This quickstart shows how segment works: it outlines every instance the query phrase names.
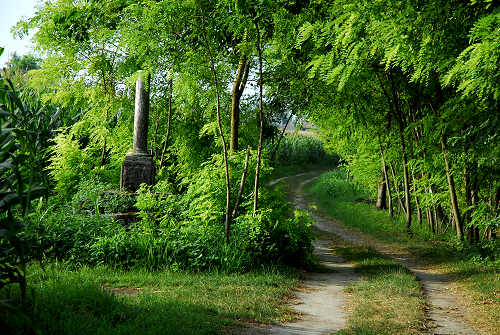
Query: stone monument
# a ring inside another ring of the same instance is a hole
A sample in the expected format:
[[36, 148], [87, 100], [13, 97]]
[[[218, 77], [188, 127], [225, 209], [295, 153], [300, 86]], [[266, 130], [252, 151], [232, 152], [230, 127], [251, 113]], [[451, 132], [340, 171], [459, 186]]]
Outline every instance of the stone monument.
[[133, 143], [133, 150], [127, 153], [121, 169], [120, 184], [120, 191], [136, 192], [141, 184], [145, 183], [149, 185], [154, 185], [155, 169], [152, 157], [147, 151], [148, 124], [149, 114], [149, 76], [140, 71], [136, 83], [134, 122]]

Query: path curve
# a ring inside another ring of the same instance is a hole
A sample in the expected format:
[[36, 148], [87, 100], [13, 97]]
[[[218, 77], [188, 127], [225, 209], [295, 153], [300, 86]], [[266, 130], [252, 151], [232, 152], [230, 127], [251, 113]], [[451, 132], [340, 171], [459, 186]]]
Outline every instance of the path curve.
[[[279, 325], [275, 325], [270, 328], [247, 328], [243, 333], [247, 335], [267, 334], [274, 335], [286, 335], [290, 334], [301, 335], [332, 334], [344, 328], [347, 318], [347, 313], [345, 309], [346, 301], [345, 287], [358, 280], [358, 276], [354, 273], [353, 266], [340, 256], [333, 255], [330, 248], [331, 240], [316, 240], [313, 244], [315, 253], [323, 272], [306, 272], [301, 286], [296, 292], [296, 297], [290, 306], [300, 314], [300, 319], [295, 321]], [[310, 173], [302, 173], [297, 175], [278, 179], [267, 185], [272, 186], [288, 178], [304, 176]], [[300, 194], [294, 192], [293, 203], [300, 203]]]
[[[428, 269], [423, 264], [419, 264], [412, 259], [410, 253], [395, 253], [379, 241], [372, 238], [367, 239], [365, 235], [347, 227], [330, 218], [315, 215], [310, 213], [310, 215], [314, 220], [314, 226], [321, 230], [333, 233], [347, 241], [358, 244], [364, 244], [372, 247], [380, 253], [393, 259], [406, 267], [417, 276], [421, 284], [428, 307], [427, 316], [432, 334], [474, 335], [478, 333], [465, 323], [464, 318], [465, 313], [457, 302], [455, 297], [449, 291], [450, 278], [443, 274]], [[317, 175], [300, 183], [296, 191], [295, 202], [295, 206], [306, 210], [308, 206], [302, 191], [303, 186], [318, 178]]]
[[[247, 335], [282, 334], [330, 334], [344, 328], [347, 316], [344, 308], [345, 300], [344, 288], [351, 283], [358, 280], [351, 264], [347, 263], [342, 257], [332, 255], [328, 246], [329, 241], [316, 241], [314, 251], [318, 256], [322, 265], [337, 272], [320, 274], [316, 273], [307, 273], [303, 288], [296, 293], [297, 301], [290, 307], [302, 313], [301, 320], [267, 328], [249, 328], [243, 333]], [[409, 253], [396, 253], [381, 242], [372, 237], [354, 230], [329, 217], [309, 213], [314, 221], [312, 225], [321, 230], [332, 233], [349, 242], [370, 246], [382, 254], [393, 259], [408, 268], [419, 279], [427, 305], [426, 313], [430, 334], [439, 335], [474, 335], [478, 333], [464, 322], [465, 312], [461, 309], [455, 298], [449, 291], [450, 277], [431, 270], [413, 260]], [[293, 196], [292, 202], [298, 209], [309, 210], [309, 206], [302, 190], [305, 185], [318, 178], [323, 171], [313, 171], [292, 176], [284, 177], [271, 182], [267, 186], [272, 186], [284, 180], [309, 175], [313, 176], [295, 185], [290, 185]]]

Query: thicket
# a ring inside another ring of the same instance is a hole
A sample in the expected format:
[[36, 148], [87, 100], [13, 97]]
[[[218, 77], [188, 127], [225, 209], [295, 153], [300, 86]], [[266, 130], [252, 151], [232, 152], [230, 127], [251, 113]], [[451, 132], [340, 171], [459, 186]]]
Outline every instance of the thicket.
[[[224, 171], [219, 162], [219, 167], [212, 167], [200, 170], [196, 182], [183, 194], [172, 194], [169, 183], [160, 181], [154, 187], [141, 187], [135, 199], [124, 199], [122, 203], [102, 198], [102, 191], [109, 185], [84, 181], [79, 186], [80, 190], [66, 206], [56, 202], [46, 207], [42, 204], [26, 217], [25, 226], [19, 234], [28, 246], [27, 260], [67, 262], [74, 265], [107, 265], [119, 268], [144, 267], [148, 269], [193, 270], [217, 270], [227, 272], [245, 272], [267, 264], [286, 264], [306, 267], [310, 261], [312, 235], [309, 230], [310, 223], [307, 215], [300, 211], [291, 211], [287, 202], [279, 191], [263, 189], [261, 193], [261, 202], [264, 209], [256, 216], [251, 215], [252, 205], [251, 197], [243, 201], [240, 210], [242, 214], [235, 219], [230, 232], [230, 244], [224, 244], [224, 230], [221, 221], [224, 211]], [[112, 211], [116, 208], [127, 208], [132, 204], [139, 212], [140, 221], [125, 225], [100, 214], [101, 211]]]

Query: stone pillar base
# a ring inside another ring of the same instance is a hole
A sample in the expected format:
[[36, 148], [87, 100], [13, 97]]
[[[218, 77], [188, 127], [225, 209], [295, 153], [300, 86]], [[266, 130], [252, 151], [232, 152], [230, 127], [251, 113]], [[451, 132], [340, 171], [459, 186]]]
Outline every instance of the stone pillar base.
[[126, 156], [121, 169], [120, 184], [120, 191], [136, 192], [139, 188], [140, 184], [145, 183], [148, 185], [154, 185], [155, 169], [152, 156], [144, 153], [129, 152]]

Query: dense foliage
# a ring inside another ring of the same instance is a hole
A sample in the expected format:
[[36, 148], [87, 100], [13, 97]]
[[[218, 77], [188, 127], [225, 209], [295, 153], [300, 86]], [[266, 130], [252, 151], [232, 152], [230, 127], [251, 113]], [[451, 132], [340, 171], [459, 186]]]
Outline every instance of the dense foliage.
[[311, 116], [323, 129], [330, 148], [340, 155], [354, 180], [378, 196], [377, 208], [392, 208], [394, 200], [406, 216], [406, 228], [409, 233], [415, 228], [412, 219], [414, 212], [420, 226], [425, 219], [433, 232], [439, 233], [451, 223], [459, 239], [466, 237], [472, 244], [487, 239], [494, 239], [499, 224], [500, 172], [498, 168], [500, 120], [498, 110], [499, 37], [498, 28], [499, 9], [489, 1], [451, 1], [411, 2], [389, 1], [376, 2], [356, 1], [336, 1], [318, 6], [318, 15], [309, 18], [301, 26], [296, 46], [308, 54], [309, 77], [332, 88], [331, 94], [323, 94]]
[[[280, 193], [264, 186], [284, 166], [315, 163], [336, 165], [338, 156], [351, 186], [336, 174], [321, 180], [328, 197], [353, 196], [361, 189], [366, 190], [365, 199], [377, 196], [377, 209], [388, 209], [392, 217], [395, 206], [405, 215], [405, 228], [410, 236], [427, 224], [432, 235], [454, 230], [458, 242], [495, 244], [499, 221], [500, 188], [499, 139], [500, 8], [490, 0], [378, 1], [352, 0], [323, 1], [135, 0], [50, 0], [40, 4], [33, 16], [19, 22], [13, 31], [21, 37], [33, 32], [35, 47], [41, 58], [14, 56], [0, 77], [0, 211], [2, 255], [1, 284], [24, 283], [24, 262], [29, 259], [68, 261], [71, 265], [98, 264], [125, 267], [244, 271], [270, 263], [308, 264], [311, 254], [311, 237], [307, 215], [292, 210]], [[138, 195], [116, 196], [124, 155], [131, 150], [134, 113], [134, 84], [140, 69], [151, 76], [148, 148], [157, 170], [156, 185], [139, 189]], [[293, 116], [313, 122], [319, 129], [313, 134], [286, 134], [277, 128], [278, 120], [290, 120]], [[138, 211], [139, 223], [121, 223], [108, 218], [111, 212]]]

